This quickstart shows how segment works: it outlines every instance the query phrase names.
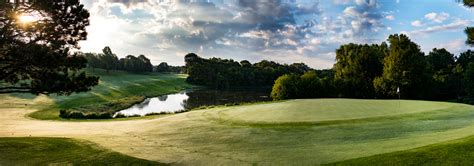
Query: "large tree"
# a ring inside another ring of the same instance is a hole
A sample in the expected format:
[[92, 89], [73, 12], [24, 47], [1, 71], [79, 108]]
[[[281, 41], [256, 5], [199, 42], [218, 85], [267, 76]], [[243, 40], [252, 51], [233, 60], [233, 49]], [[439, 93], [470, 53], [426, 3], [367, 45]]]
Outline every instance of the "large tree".
[[351, 44], [342, 45], [339, 49], [336, 50], [336, 64], [334, 65], [335, 77], [336, 81], [340, 84], [340, 91], [341, 95], [348, 97], [367, 98], [371, 98], [375, 97], [375, 91], [373, 87], [373, 80], [382, 74], [383, 64], [383, 59], [388, 49], [387, 44], [383, 43], [380, 45], [366, 45], [368, 44], [360, 45], [351, 43]]
[[98, 77], [93, 77], [87, 76], [81, 69], [85, 67], [87, 62], [85, 57], [72, 53], [71, 49], [77, 49], [79, 40], [85, 40], [87, 35], [85, 27], [89, 25], [89, 13], [78, 0], [31, 0], [27, 2], [0, 0], [0, 93], [8, 93], [17, 92], [39, 94], [45, 94], [56, 93], [62, 95], [68, 95], [74, 92], [81, 92], [86, 91], [98, 83]]
[[143, 55], [139, 55], [137, 58], [141, 61], [140, 70], [142, 72], [152, 72], [153, 70], [153, 65], [152, 65], [150, 60], [146, 57]]
[[106, 70], [108, 74], [109, 70], [114, 70], [118, 69], [119, 61], [118, 57], [114, 54], [110, 48], [110, 47], [107, 46], [103, 48], [103, 54], [101, 54], [100, 53], [99, 58], [103, 65], [104, 69], [106, 69]]
[[428, 74], [432, 75], [432, 89], [430, 90], [431, 94], [430, 98], [434, 99], [443, 100], [456, 98], [457, 95], [459, 95], [459, 86], [461, 86], [461, 82], [462, 73], [461, 75], [462, 69], [460, 65], [455, 64], [455, 56], [443, 48], [441, 49], [434, 48], [426, 57], [427, 62], [430, 73]]
[[413, 42], [404, 34], [389, 35], [388, 41], [390, 46], [389, 49], [389, 53], [384, 59], [384, 67], [382, 76], [375, 79], [374, 81], [374, 85], [378, 93], [388, 97], [395, 97], [397, 94], [397, 89], [400, 88], [401, 96], [405, 98], [422, 98], [424, 94], [426, 85], [424, 84], [427, 79], [426, 70], [426, 63], [424, 55], [417, 44]]

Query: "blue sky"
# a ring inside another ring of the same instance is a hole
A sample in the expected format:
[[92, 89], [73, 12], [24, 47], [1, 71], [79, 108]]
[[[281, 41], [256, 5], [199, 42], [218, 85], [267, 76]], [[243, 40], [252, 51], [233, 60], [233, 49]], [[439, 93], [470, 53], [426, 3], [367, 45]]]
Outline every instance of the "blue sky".
[[444, 47], [456, 55], [468, 49], [464, 42], [466, 37], [463, 32], [464, 27], [473, 25], [474, 11], [462, 6], [454, 0], [318, 0], [97, 0], [82, 0], [91, 13], [91, 24], [88, 28], [88, 40], [80, 42], [82, 52], [100, 52], [104, 46], [109, 46], [120, 57], [143, 54], [150, 58], [153, 64], [157, 64], [163, 61], [173, 65], [184, 65], [183, 57], [186, 53], [193, 52], [203, 57], [214, 57], [229, 58], [240, 61], [245, 59], [255, 62], [265, 59], [285, 63], [303, 62], [316, 69], [331, 68], [335, 61], [335, 51], [340, 45], [348, 43], [382, 43], [389, 34], [404, 33], [417, 43], [426, 54], [433, 48]]

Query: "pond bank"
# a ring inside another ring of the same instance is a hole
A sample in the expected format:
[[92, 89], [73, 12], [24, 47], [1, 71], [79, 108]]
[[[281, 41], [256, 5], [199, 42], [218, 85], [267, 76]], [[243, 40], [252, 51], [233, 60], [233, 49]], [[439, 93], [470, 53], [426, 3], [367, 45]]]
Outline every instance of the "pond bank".
[[198, 108], [219, 106], [220, 105], [238, 105], [244, 103], [249, 103], [271, 101], [268, 90], [247, 89], [227, 90], [193, 89], [195, 90], [187, 90], [177, 93], [159, 96], [145, 99], [144, 101], [124, 110], [118, 112], [113, 116], [116, 117], [143, 116], [161, 114], [178, 113]]

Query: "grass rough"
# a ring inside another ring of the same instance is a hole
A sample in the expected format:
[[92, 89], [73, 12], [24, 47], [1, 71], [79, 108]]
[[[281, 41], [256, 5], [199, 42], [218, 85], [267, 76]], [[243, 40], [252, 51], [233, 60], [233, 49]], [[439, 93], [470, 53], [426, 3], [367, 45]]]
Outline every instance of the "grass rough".
[[17, 138], [0, 138], [0, 165], [164, 165], [166, 164], [146, 160], [128, 156], [119, 153], [104, 149], [93, 143], [86, 141], [82, 141], [66, 138], [26, 137], [21, 137]]
[[465, 138], [446, 142], [422, 147], [408, 150], [389, 153], [366, 157], [354, 159], [333, 163], [326, 165], [358, 165], [362, 166], [371, 165], [426, 165], [434, 166], [441, 165], [474, 165], [474, 136], [469, 137]]

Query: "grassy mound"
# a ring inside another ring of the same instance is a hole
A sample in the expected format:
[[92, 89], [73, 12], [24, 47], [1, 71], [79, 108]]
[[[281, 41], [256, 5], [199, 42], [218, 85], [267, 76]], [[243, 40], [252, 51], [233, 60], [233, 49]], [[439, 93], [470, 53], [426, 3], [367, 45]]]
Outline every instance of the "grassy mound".
[[113, 113], [119, 110], [124, 109], [142, 101], [144, 98], [149, 97], [178, 92], [186, 88], [190, 88], [192, 86], [185, 82], [186, 75], [172, 74], [159, 74], [155, 73], [141, 74], [135, 74], [122, 71], [111, 71], [107, 73], [103, 70], [96, 69], [94, 72], [88, 71], [90, 74], [100, 76], [100, 81], [98, 86], [94, 87], [91, 91], [85, 93], [75, 94], [68, 96], [50, 96], [53, 100], [53, 104], [44, 106], [38, 111], [28, 115], [33, 118], [45, 120], [56, 120], [60, 119], [59, 114], [61, 109], [70, 112], [79, 113], [85, 117], [100, 117], [104, 115], [113, 115]]
[[359, 165], [363, 166], [368, 165], [432, 165], [430, 166], [439, 165], [472, 165], [474, 162], [474, 137], [462, 138], [464, 139], [455, 140], [433, 145], [417, 148], [409, 150], [390, 153], [361, 158], [353, 159], [335, 163], [327, 164], [330, 165]]
[[[199, 111], [194, 111], [169, 118], [162, 125], [160, 129], [152, 130], [155, 136], [165, 135], [164, 140], [169, 140], [170, 146], [184, 148], [190, 152], [198, 152], [204, 154], [214, 154], [222, 157], [217, 159], [207, 156], [193, 157], [191, 161], [195, 160], [205, 162], [223, 162], [228, 158], [234, 159], [229, 163], [236, 163], [242, 161], [252, 164], [310, 165], [321, 164], [406, 150], [466, 137], [474, 134], [474, 107], [470, 105], [451, 103], [420, 101], [402, 101], [400, 107], [405, 109], [398, 109], [398, 101], [384, 100], [315, 99], [314, 99], [308, 100], [293, 100], [281, 102], [230, 107], [225, 107]], [[166, 154], [178, 154], [177, 152], [167, 151]], [[337, 123], [320, 123], [328, 121], [337, 121]], [[190, 153], [183, 156], [196, 156], [196, 154]], [[298, 111], [305, 111], [300, 115]]]
[[378, 119], [402, 115], [413, 114], [446, 109], [453, 107], [459, 106], [459, 104], [442, 102], [419, 101], [407, 100], [371, 100], [349, 99], [303, 99], [301, 100], [292, 100], [274, 103], [260, 104], [237, 107], [222, 111], [218, 114], [220, 119], [237, 123], [264, 124], [329, 124], [347, 122], [353, 122], [361, 120], [367, 120]]
[[24, 137], [22, 138], [0, 138], [0, 165], [165, 165], [159, 163], [136, 158], [128, 156], [115, 152], [99, 148], [94, 144], [89, 142], [63, 138], [30, 138]]

